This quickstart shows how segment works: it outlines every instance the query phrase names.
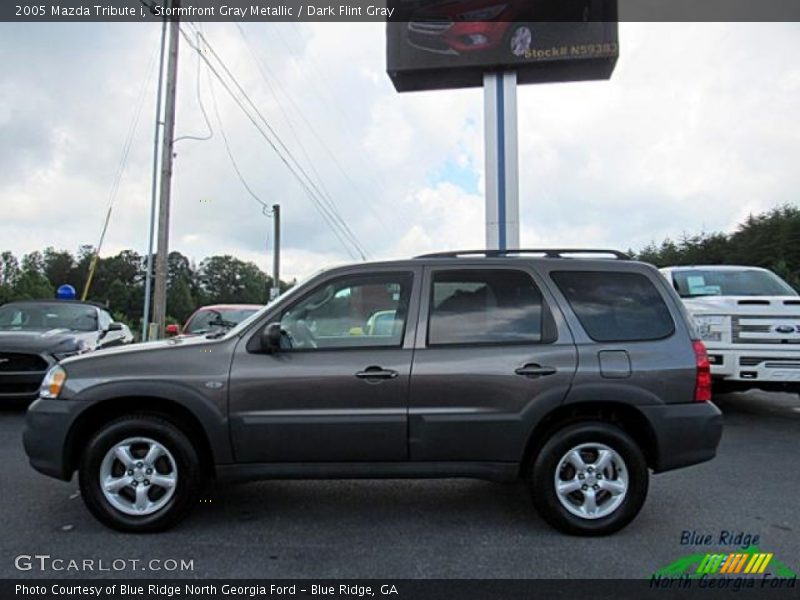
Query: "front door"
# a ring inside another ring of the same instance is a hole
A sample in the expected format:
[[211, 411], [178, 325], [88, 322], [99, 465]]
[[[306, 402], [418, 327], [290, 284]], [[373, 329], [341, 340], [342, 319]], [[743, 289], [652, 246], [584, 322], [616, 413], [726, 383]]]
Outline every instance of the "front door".
[[231, 370], [230, 407], [231, 428], [236, 459], [240, 462], [318, 462], [399, 461], [407, 459], [407, 403], [416, 316], [415, 289], [419, 284], [421, 268], [404, 271], [378, 271], [368, 274], [339, 274], [326, 279], [286, 308], [276, 318], [285, 333], [282, 351], [269, 354], [248, 350], [246, 337], [237, 348]]

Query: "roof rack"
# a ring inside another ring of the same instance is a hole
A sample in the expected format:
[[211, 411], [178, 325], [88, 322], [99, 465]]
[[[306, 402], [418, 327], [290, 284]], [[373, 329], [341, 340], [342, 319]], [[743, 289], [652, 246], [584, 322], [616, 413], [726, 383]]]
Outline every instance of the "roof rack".
[[617, 260], [631, 260], [631, 257], [624, 253], [616, 250], [602, 249], [582, 249], [571, 248], [567, 249], [514, 249], [498, 250], [494, 249], [486, 250], [470, 250], [452, 251], [432, 253], [416, 256], [417, 259], [430, 258], [456, 258], [464, 256], [472, 256], [499, 257], [512, 255], [531, 254], [536, 254], [546, 258], [575, 258], [567, 255], [584, 255], [588, 254], [593, 255], [606, 255]]

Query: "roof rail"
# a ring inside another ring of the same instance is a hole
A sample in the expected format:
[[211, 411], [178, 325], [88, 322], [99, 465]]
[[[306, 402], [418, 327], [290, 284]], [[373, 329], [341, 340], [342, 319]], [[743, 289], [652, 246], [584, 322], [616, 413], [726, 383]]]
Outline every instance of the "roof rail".
[[617, 260], [631, 260], [631, 257], [624, 253], [616, 250], [602, 249], [582, 249], [571, 248], [567, 249], [513, 249], [499, 250], [495, 249], [483, 250], [470, 250], [452, 251], [432, 253], [416, 256], [417, 259], [430, 258], [455, 258], [465, 256], [472, 256], [499, 257], [512, 255], [533, 254], [537, 254], [547, 258], [574, 258], [566, 255], [582, 255], [586, 254], [597, 255], [606, 255]]

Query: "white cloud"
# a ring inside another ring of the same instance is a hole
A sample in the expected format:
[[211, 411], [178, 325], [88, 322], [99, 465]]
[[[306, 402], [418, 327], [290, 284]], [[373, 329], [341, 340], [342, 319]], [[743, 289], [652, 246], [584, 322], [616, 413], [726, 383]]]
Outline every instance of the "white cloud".
[[[519, 92], [521, 235], [523, 245], [602, 245], [626, 249], [685, 232], [731, 228], [748, 213], [798, 199], [800, 66], [791, 58], [797, 53], [800, 28], [795, 24], [621, 24], [621, 58], [611, 81], [520, 87]], [[317, 173], [347, 223], [374, 258], [403, 257], [422, 252], [484, 244], [482, 91], [474, 90], [397, 94], [385, 73], [383, 27], [379, 24], [241, 24], [267, 78], [265, 82], [235, 23], [205, 24], [208, 38], [272, 126], [310, 174]], [[140, 86], [160, 32], [154, 25], [78, 25], [0, 24], [0, 54], [7, 57], [0, 89], [0, 161], [5, 175], [0, 181], [0, 248], [22, 253], [52, 245], [75, 250], [79, 244], [96, 242], [113, 177]], [[201, 95], [216, 133], [210, 142], [181, 141], [177, 147], [171, 228], [173, 247], [198, 261], [208, 255], [230, 253], [270, 269], [269, 239], [272, 222], [237, 180], [223, 146], [206, 79], [203, 75]], [[214, 88], [224, 126], [241, 171], [264, 203], [283, 205], [283, 273], [296, 277], [351, 258], [282, 163], [218, 84]], [[151, 90], [121, 186], [104, 253], [129, 247], [145, 251], [150, 201], [153, 95]], [[177, 134], [201, 134], [206, 130], [195, 93], [197, 58], [184, 43], [180, 57]]]

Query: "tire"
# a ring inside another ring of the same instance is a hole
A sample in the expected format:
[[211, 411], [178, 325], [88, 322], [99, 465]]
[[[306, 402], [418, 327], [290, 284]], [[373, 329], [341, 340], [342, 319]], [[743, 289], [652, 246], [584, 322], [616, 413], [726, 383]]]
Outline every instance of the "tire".
[[504, 60], [522, 60], [526, 58], [526, 51], [530, 49], [533, 43], [534, 31], [531, 23], [514, 23], [510, 28], [504, 37], [502, 50], [500, 58]]
[[[110, 422], [102, 427], [90, 440], [81, 457], [79, 468], [79, 483], [82, 497], [89, 511], [103, 524], [118, 531], [143, 533], [163, 531], [175, 525], [197, 502], [202, 480], [198, 454], [186, 435], [176, 426], [163, 418], [147, 415], [129, 415]], [[101, 478], [115, 488], [105, 491], [101, 485]]]
[[[565, 533], [584, 536], [598, 536], [611, 534], [623, 528], [635, 518], [643, 505], [648, 491], [649, 473], [644, 455], [634, 440], [620, 428], [609, 423], [592, 421], [569, 425], [555, 432], [544, 444], [535, 459], [529, 473], [529, 478], [534, 504], [538, 512], [551, 526]], [[559, 494], [556, 488], [557, 480], [565, 493]], [[571, 453], [576, 449], [579, 460]], [[582, 464], [583, 468], [576, 467], [576, 463]]]

